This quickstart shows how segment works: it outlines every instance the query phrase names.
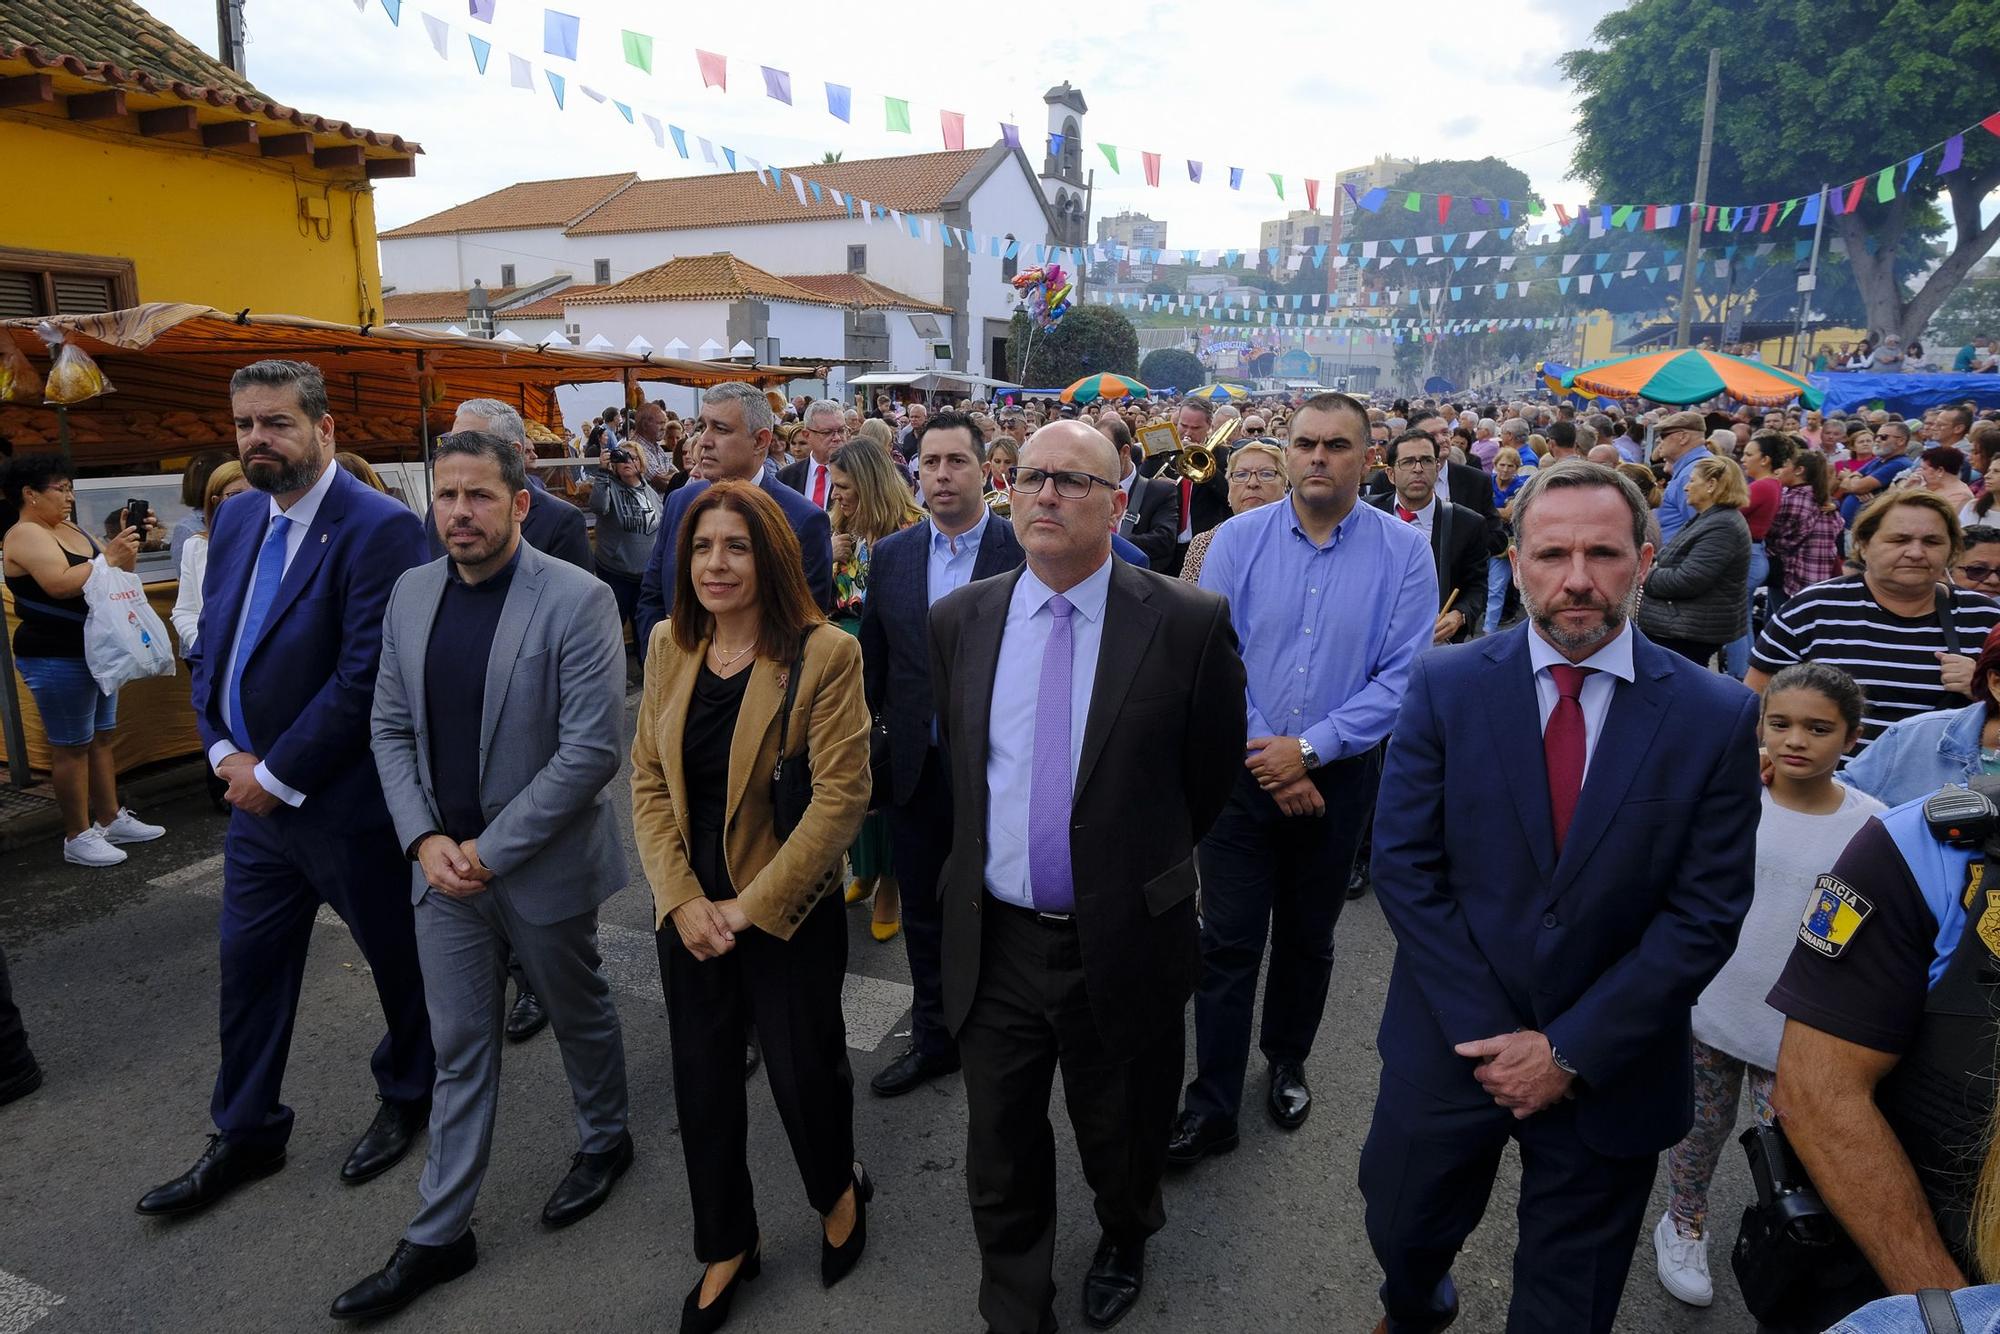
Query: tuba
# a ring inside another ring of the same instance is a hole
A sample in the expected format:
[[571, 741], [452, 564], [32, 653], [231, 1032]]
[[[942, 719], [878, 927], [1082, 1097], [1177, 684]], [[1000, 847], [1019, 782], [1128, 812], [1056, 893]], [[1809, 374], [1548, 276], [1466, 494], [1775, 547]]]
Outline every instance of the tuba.
[[1229, 440], [1240, 426], [1241, 418], [1232, 418], [1211, 433], [1207, 442], [1201, 445], [1183, 445], [1177, 448], [1155, 476], [1172, 480], [1186, 479], [1196, 484], [1206, 483], [1215, 476], [1221, 465], [1222, 452]]

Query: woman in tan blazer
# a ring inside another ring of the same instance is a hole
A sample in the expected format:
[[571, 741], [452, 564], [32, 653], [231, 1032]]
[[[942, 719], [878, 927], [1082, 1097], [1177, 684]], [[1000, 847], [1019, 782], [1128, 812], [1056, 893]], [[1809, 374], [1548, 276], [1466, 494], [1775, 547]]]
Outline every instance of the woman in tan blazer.
[[[679, 534], [674, 614], [653, 632], [633, 753], [634, 832], [657, 905], [656, 937], [670, 1021], [676, 1101], [694, 1211], [697, 1256], [708, 1268], [682, 1307], [683, 1332], [720, 1329], [738, 1286], [761, 1269], [760, 1238], [744, 1147], [747, 1122], [742, 1040], [753, 1029], [762, 1042], [771, 1087], [810, 1201], [822, 1217], [821, 1280], [829, 1287], [852, 1269], [865, 1244], [865, 1206], [873, 1188], [853, 1153], [852, 1087], [840, 999], [848, 946], [838, 886], [841, 857], [859, 829], [870, 799], [868, 716], [857, 640], [826, 626], [805, 584], [800, 547], [779, 506], [752, 483], [711, 485], [689, 508]], [[788, 762], [810, 763], [812, 800], [788, 839], [775, 833], [772, 791], [786, 687], [793, 671], [799, 675], [785, 743]]]

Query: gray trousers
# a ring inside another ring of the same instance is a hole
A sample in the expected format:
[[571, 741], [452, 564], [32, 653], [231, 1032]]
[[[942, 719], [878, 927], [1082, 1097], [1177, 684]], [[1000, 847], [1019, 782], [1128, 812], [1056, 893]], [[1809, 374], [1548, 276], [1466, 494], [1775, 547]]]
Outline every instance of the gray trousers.
[[547, 1009], [574, 1097], [580, 1150], [592, 1154], [612, 1149], [626, 1130], [627, 1088], [621, 1028], [598, 952], [596, 910], [547, 926], [525, 922], [503, 892], [490, 890], [462, 900], [433, 890], [415, 908], [416, 937], [437, 1060], [427, 1157], [419, 1185], [422, 1205], [405, 1236], [420, 1245], [448, 1245], [466, 1232], [489, 1159], [498, 1095], [506, 1000], [507, 957], [510, 947]]

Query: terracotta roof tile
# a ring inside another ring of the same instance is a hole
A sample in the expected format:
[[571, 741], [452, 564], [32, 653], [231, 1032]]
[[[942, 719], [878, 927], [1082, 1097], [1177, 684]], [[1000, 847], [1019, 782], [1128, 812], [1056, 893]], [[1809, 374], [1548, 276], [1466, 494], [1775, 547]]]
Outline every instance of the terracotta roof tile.
[[330, 134], [403, 155], [420, 154], [421, 147], [396, 135], [361, 129], [348, 123], [306, 113], [270, 99], [240, 75], [207, 54], [131, 0], [0, 0], [0, 62], [23, 64], [34, 70], [59, 70], [88, 81], [164, 97], [192, 105], [229, 109], [245, 116], [281, 122], [318, 134]]
[[[789, 181], [774, 189], [769, 176], [740, 172], [637, 182], [569, 228], [571, 236], [829, 219], [847, 217], [847, 209], [829, 194], [802, 207]], [[935, 210], [990, 150], [980, 148], [784, 168], [786, 172], [887, 208], [920, 213]]]
[[683, 256], [583, 295], [568, 295], [569, 304], [596, 304], [630, 301], [728, 301], [752, 297], [821, 306], [842, 305], [725, 253], [702, 256]]
[[[469, 289], [417, 292], [390, 291], [383, 295], [383, 323], [433, 323], [440, 322], [464, 325], [468, 318]], [[490, 305], [498, 306], [515, 288], [496, 288], [489, 289], [487, 294]]]
[[639, 180], [636, 171], [595, 176], [520, 182], [380, 234], [383, 239], [520, 228], [570, 227], [603, 203]]
[[810, 275], [783, 275], [785, 281], [845, 306], [869, 309], [892, 309], [944, 314], [953, 314], [950, 307], [922, 300], [890, 289], [859, 274], [847, 273], [830, 273]]

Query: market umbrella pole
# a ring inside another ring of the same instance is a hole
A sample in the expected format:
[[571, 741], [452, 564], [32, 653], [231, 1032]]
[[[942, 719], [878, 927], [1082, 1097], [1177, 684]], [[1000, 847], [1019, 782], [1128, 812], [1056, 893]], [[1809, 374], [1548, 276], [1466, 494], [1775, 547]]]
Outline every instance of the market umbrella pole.
[[1688, 348], [1693, 298], [1703, 220], [1706, 213], [1707, 183], [1712, 149], [1714, 122], [1717, 103], [1721, 48], [1710, 48], [1704, 114], [1687, 248], [1684, 258], [1683, 276], [1675, 343], [1676, 348]]
[[1830, 186], [1823, 184], [1818, 197], [1819, 208], [1816, 217], [1810, 257], [1807, 272], [1798, 278], [1799, 310], [1795, 332], [1793, 365], [1796, 372], [1803, 376], [1808, 370], [1808, 360], [1805, 348], [1805, 329], [1813, 296], [1816, 290], [1817, 268]]

